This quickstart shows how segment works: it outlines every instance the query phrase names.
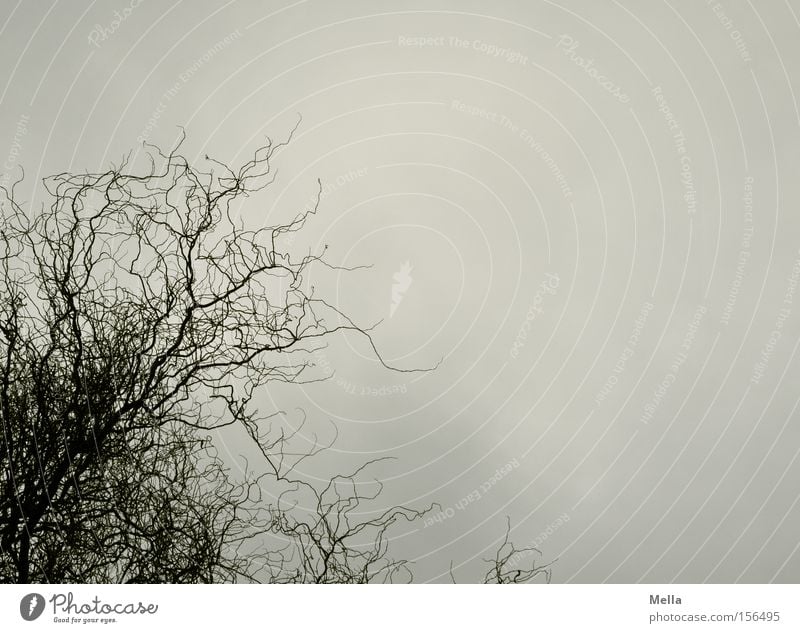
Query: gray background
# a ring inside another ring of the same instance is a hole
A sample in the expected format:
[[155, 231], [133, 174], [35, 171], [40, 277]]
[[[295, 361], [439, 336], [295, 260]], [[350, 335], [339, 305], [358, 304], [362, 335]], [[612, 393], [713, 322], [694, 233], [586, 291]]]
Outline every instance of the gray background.
[[[256, 226], [287, 219], [311, 201], [319, 177], [326, 187], [320, 212], [294, 246], [300, 250], [328, 243], [331, 263], [372, 268], [341, 274], [318, 270], [316, 288], [364, 325], [383, 319], [373, 336], [388, 362], [404, 368], [442, 364], [433, 373], [401, 374], [380, 367], [361, 338], [338, 336], [315, 358], [320, 372], [336, 370], [328, 382], [263, 390], [263, 410], [284, 409], [289, 426], [309, 414], [304, 437], [315, 431], [328, 441], [338, 426], [337, 445], [306, 471], [313, 478], [380, 456], [396, 456], [372, 470], [385, 484], [384, 503], [442, 504], [442, 520], [400, 527], [391, 543], [396, 554], [413, 558], [417, 582], [444, 582], [451, 559], [459, 580], [476, 580], [510, 516], [517, 545], [539, 545], [558, 582], [800, 582], [798, 375], [800, 248], [798, 202], [800, 2], [710, 1], [419, 2], [302, 0], [293, 2], [4, 2], [0, 13], [0, 154], [4, 183], [26, 170], [21, 196], [35, 206], [44, 201], [38, 181], [52, 171], [102, 169], [131, 149], [139, 157], [142, 138], [168, 148], [186, 128], [185, 155], [240, 163], [266, 135], [282, 139], [302, 113], [298, 135], [278, 159], [279, 179], [268, 192], [250, 199], [240, 212]], [[235, 464], [244, 448], [235, 437], [220, 437]], [[417, 37], [436, 38], [429, 47], [410, 45]]]

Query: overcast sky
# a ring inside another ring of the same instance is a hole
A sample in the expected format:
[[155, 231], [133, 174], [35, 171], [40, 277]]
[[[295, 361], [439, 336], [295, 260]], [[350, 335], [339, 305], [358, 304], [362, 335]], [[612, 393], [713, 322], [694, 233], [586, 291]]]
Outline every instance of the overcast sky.
[[324, 186], [321, 209], [295, 247], [328, 245], [330, 263], [371, 268], [341, 274], [319, 271], [316, 289], [365, 326], [383, 319], [373, 335], [387, 362], [402, 368], [440, 367], [428, 373], [396, 373], [380, 367], [362, 338], [336, 337], [315, 359], [321, 371], [336, 371], [328, 382], [264, 390], [262, 407], [308, 412], [309, 427], [330, 438], [332, 422], [340, 429], [336, 448], [315, 464], [311, 477], [380, 456], [396, 457], [373, 471], [385, 484], [385, 503], [442, 504], [440, 519], [400, 527], [392, 544], [396, 554], [414, 559], [417, 582], [445, 582], [450, 560], [460, 580], [475, 580], [510, 519], [518, 546], [538, 545], [558, 582], [800, 582], [800, 415], [799, 411], [800, 277], [799, 2], [597, 1], [423, 1], [134, 2], [4, 2], [0, 11], [0, 156], [4, 184], [26, 169], [20, 196], [35, 205], [45, 202], [38, 181], [54, 171], [102, 169], [147, 141], [169, 148], [186, 129], [185, 154], [198, 161], [206, 154], [236, 165], [266, 137], [283, 138], [302, 115], [296, 138], [276, 162], [280, 175], [271, 190], [240, 208], [247, 221], [259, 226], [291, 217], [314, 197], [318, 177]]

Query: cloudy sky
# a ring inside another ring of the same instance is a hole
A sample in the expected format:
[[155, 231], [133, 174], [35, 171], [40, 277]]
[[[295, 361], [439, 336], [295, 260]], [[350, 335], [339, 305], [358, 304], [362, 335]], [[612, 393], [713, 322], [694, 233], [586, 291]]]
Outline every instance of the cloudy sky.
[[[323, 181], [321, 209], [295, 247], [328, 246], [331, 264], [371, 267], [343, 273], [318, 271], [316, 289], [365, 326], [382, 320], [373, 336], [387, 363], [404, 368], [438, 367], [434, 372], [400, 373], [382, 368], [363, 339], [337, 336], [314, 358], [320, 372], [335, 373], [328, 382], [264, 389], [262, 407], [287, 410], [287, 425], [307, 412], [310, 430], [339, 439], [309, 477], [389, 455], [373, 472], [385, 483], [385, 503], [441, 504], [439, 519], [399, 527], [392, 544], [396, 554], [414, 559], [417, 582], [445, 582], [450, 561], [459, 580], [476, 580], [510, 519], [518, 546], [537, 546], [553, 565], [553, 582], [800, 582], [800, 411], [800, 362], [800, 216], [799, 3], [795, 0], [766, 3], [682, 0], [614, 1], [421, 1], [57, 2], [20, 3], [0, 8], [0, 156], [4, 185], [26, 170], [20, 196], [35, 206], [45, 202], [39, 180], [52, 172], [101, 169], [147, 142], [170, 148], [185, 128], [184, 154], [195, 161], [207, 154], [236, 165], [268, 136], [281, 139], [303, 117], [293, 142], [279, 155], [277, 183], [239, 210], [256, 227], [287, 219], [309, 204]], [[242, 447], [221, 437], [234, 462]]]

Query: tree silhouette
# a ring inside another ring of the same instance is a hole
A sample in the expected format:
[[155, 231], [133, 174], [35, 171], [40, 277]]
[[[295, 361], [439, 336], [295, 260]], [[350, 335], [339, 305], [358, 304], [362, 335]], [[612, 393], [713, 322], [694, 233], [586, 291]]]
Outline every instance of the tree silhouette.
[[[265, 142], [238, 170], [207, 157], [209, 171], [194, 168], [176, 148], [166, 153], [151, 145], [146, 169], [133, 170], [128, 157], [103, 173], [60, 173], [43, 181], [52, 203], [33, 214], [16, 201], [15, 185], [5, 190], [0, 238], [0, 462], [0, 580], [7, 582], [387, 582], [411, 579], [408, 561], [391, 558], [386, 531], [399, 521], [414, 521], [429, 509], [396, 508], [364, 510], [382, 491], [381, 483], [361, 481], [374, 461], [317, 485], [298, 476], [297, 465], [327, 448], [316, 444], [297, 453], [291, 445], [298, 431], [286, 432], [282, 412], [261, 416], [253, 402], [257, 390], [272, 382], [310, 381], [308, 356], [324, 337], [343, 330], [364, 336], [380, 359], [368, 332], [316, 294], [305, 278], [310, 265], [327, 265], [321, 253], [292, 256], [287, 241], [317, 211], [319, 200], [286, 223], [248, 231], [234, 213], [233, 204], [274, 182], [273, 156], [292, 139]], [[245, 431], [257, 450], [259, 465], [236, 478], [217, 453], [208, 431], [234, 426]], [[487, 582], [525, 581], [531, 577], [498, 570]]]

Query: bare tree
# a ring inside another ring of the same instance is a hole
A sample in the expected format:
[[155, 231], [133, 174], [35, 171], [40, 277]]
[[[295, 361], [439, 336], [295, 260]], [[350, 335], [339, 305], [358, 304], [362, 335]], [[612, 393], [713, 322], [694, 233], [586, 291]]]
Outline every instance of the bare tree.
[[484, 584], [523, 584], [541, 576], [548, 584], [551, 579], [551, 563], [538, 564], [535, 559], [528, 565], [520, 566], [520, 562], [526, 557], [541, 555], [541, 551], [534, 547], [518, 548], [510, 541], [511, 526], [510, 517], [507, 521], [507, 527], [504, 539], [491, 559], [483, 559], [490, 566], [483, 579]]
[[[381, 493], [381, 484], [361, 481], [371, 463], [316, 486], [297, 475], [299, 463], [326, 448], [315, 446], [296, 454], [289, 445], [295, 435], [272, 427], [282, 413], [260, 416], [252, 398], [270, 381], [295, 382], [310, 380], [308, 355], [323, 338], [339, 330], [362, 334], [380, 359], [368, 332], [316, 294], [305, 278], [311, 265], [327, 265], [319, 252], [296, 257], [289, 253], [286, 238], [302, 228], [320, 201], [285, 223], [248, 231], [231, 205], [274, 182], [273, 157], [292, 137], [283, 142], [267, 141], [237, 170], [209, 158], [210, 171], [197, 170], [177, 151], [150, 150], [147, 169], [132, 170], [129, 157], [103, 173], [61, 173], [43, 181], [53, 202], [34, 214], [22, 208], [12, 187], [4, 192], [0, 238], [0, 441], [0, 580], [7, 582], [376, 582], [411, 578], [408, 564], [389, 555], [387, 532], [397, 521], [412, 521], [427, 511], [401, 507], [364, 511]], [[246, 430], [258, 451], [260, 466], [234, 478], [207, 433], [230, 425]]]

